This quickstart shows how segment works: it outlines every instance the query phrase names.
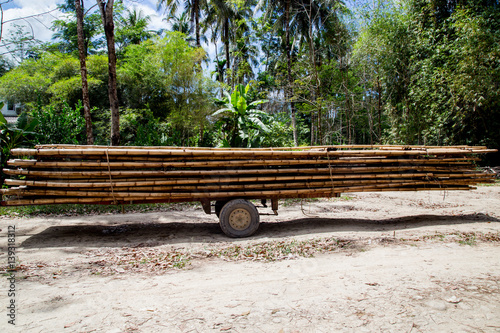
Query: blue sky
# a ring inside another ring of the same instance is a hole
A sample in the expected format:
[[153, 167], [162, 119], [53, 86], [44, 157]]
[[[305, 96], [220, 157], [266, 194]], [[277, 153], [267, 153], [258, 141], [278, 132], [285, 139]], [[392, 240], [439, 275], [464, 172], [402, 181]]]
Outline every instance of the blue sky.
[[[36, 39], [45, 42], [50, 41], [54, 32], [50, 29], [53, 20], [63, 17], [64, 14], [56, 10], [58, 4], [64, 3], [64, 0], [0, 0], [3, 10], [4, 15], [3, 22], [2, 41], [0, 41], [0, 54], [8, 56], [9, 51], [5, 44], [5, 39], [9, 37], [9, 33], [13, 30], [14, 24], [26, 26], [25, 30]], [[167, 23], [162, 21], [165, 17], [162, 12], [156, 11], [156, 5], [158, 0], [123, 0], [127, 8], [136, 8], [143, 11], [143, 14], [150, 16], [151, 20], [149, 28], [153, 30], [159, 30], [163, 28], [168, 28]], [[348, 7], [353, 8], [355, 2], [359, 5], [365, 3], [369, 3], [374, 0], [344, 0]], [[211, 44], [202, 46], [208, 54], [211, 59], [215, 59], [215, 47]], [[84, 0], [85, 9], [88, 9], [96, 5], [96, 0]], [[213, 70], [213, 64], [210, 60], [207, 70], [209, 71]]]
[[[53, 32], [49, 29], [54, 19], [61, 18], [63, 14], [56, 10], [57, 5], [63, 2], [62, 0], [0, 0], [4, 12], [2, 38], [8, 38], [9, 34], [14, 28], [14, 24], [26, 26], [25, 30], [35, 38], [44, 42], [51, 40]], [[165, 16], [156, 10], [156, 0], [124, 0], [125, 4], [129, 8], [135, 7], [143, 11], [144, 14], [151, 17], [150, 29], [157, 30], [166, 27], [166, 23], [162, 20]], [[85, 9], [90, 8], [96, 4], [96, 0], [85, 0]], [[8, 51], [1, 41], [0, 44], [0, 54], [6, 54]]]
[[[51, 41], [54, 32], [50, 29], [53, 20], [63, 17], [64, 14], [57, 10], [57, 5], [63, 3], [64, 0], [0, 0], [4, 13], [4, 22], [2, 34], [2, 39], [0, 42], [0, 54], [12, 59], [10, 55], [8, 45], [5, 45], [10, 33], [14, 28], [14, 24], [26, 26], [25, 30], [36, 39], [44, 42]], [[157, 11], [157, 0], [124, 0], [126, 7], [131, 9], [136, 8], [143, 11], [144, 15], [150, 16], [151, 21], [149, 27], [152, 30], [158, 30], [168, 28], [167, 22], [162, 20], [166, 17], [162, 11]], [[202, 46], [208, 54], [211, 59], [215, 59], [215, 48], [213, 44], [208, 45], [202, 43]], [[97, 4], [95, 0], [84, 0], [84, 6], [86, 10]], [[214, 65], [210, 60], [206, 69], [207, 74], [214, 70]]]

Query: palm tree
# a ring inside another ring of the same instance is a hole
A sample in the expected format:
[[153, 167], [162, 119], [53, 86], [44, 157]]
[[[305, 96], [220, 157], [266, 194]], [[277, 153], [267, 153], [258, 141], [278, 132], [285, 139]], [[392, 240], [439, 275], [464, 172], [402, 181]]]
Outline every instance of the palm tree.
[[298, 147], [298, 141], [296, 121], [296, 111], [294, 103], [292, 100], [294, 95], [293, 90], [293, 80], [291, 71], [292, 67], [292, 61], [291, 56], [292, 46], [290, 40], [291, 22], [294, 18], [293, 15], [300, 6], [300, 0], [279, 0], [275, 1], [271, 0], [260, 0], [257, 6], [256, 11], [264, 7], [265, 7], [265, 17], [267, 18], [271, 17], [274, 13], [280, 13], [277, 18], [274, 28], [277, 31], [284, 31], [284, 38], [281, 34], [282, 44], [285, 52], [287, 65], [287, 74], [288, 88], [286, 92], [286, 96], [289, 101], [290, 105], [292, 125], [294, 144]]
[[[313, 43], [315, 33], [320, 33], [324, 27], [328, 25], [332, 17], [336, 17], [336, 11], [334, 16], [329, 13], [339, 5], [344, 6], [339, 0], [279, 0], [275, 1], [269, 0], [260, 0], [256, 10], [264, 8], [264, 14], [265, 18], [275, 17], [274, 31], [280, 31], [281, 43], [286, 57], [287, 69], [287, 75], [288, 86], [286, 90], [286, 97], [290, 105], [294, 143], [298, 146], [298, 140], [296, 122], [296, 110], [294, 102], [295, 97], [294, 95], [292, 69], [292, 58], [293, 44], [291, 40], [291, 36], [295, 36], [294, 41], [301, 42], [307, 41], [310, 47], [315, 45]], [[316, 57], [313, 53], [313, 67], [316, 67]], [[309, 51], [315, 51], [312, 47]]]
[[[244, 33], [249, 31], [249, 27], [246, 23], [247, 19], [252, 16], [251, 7], [256, 2], [252, 0], [246, 0], [240, 4], [228, 1], [220, 0], [212, 0], [208, 2], [205, 21], [205, 30], [212, 27], [212, 40], [215, 44], [219, 37], [224, 46], [226, 71], [237, 64], [237, 59], [231, 60], [231, 45], [233, 45], [235, 50], [239, 50], [236, 44], [238, 37], [242, 37]], [[228, 85], [233, 86], [234, 72], [232, 76], [226, 75]]]
[[[195, 28], [195, 32], [196, 46], [201, 47], [200, 23], [201, 11], [207, 8], [207, 0], [186, 0], [184, 4], [184, 8], [185, 12], [190, 13], [191, 23]], [[179, 0], [158, 0], [157, 7], [159, 11], [162, 7], [165, 7], [165, 12], [170, 16], [175, 16], [177, 11], [179, 7]]]
[[[302, 0], [296, 4], [293, 23], [290, 28], [293, 35], [299, 43], [299, 47], [308, 50], [302, 53], [309, 55], [308, 61], [311, 66], [311, 78], [313, 88], [311, 91], [311, 97], [308, 101], [313, 107], [311, 110], [311, 145], [315, 144], [321, 137], [321, 106], [316, 102], [320, 94], [321, 80], [318, 72], [318, 68], [321, 63], [321, 58], [324, 54], [325, 49], [334, 45], [339, 45], [338, 38], [343, 35], [342, 31], [345, 27], [341, 22], [339, 16], [339, 12], [344, 12], [347, 8], [342, 3], [337, 0], [324, 0], [320, 1]], [[316, 110], [317, 116], [315, 114]]]
[[120, 17], [117, 21], [117, 26], [116, 37], [117, 43], [121, 44], [121, 49], [131, 44], [138, 44], [146, 40], [151, 38], [158, 33], [154, 32], [156, 31], [147, 30], [148, 25], [151, 21], [151, 17], [147, 15], [145, 16], [142, 10], [137, 10], [137, 8], [133, 8], [132, 10], [128, 9], [126, 10], [125, 15]]
[[192, 33], [192, 27], [190, 27], [189, 22], [187, 18], [186, 13], [183, 13], [179, 16], [170, 16], [166, 19], [163, 20], [173, 21], [172, 28], [173, 31], [177, 31], [182, 33], [188, 36]]
[[192, 27], [185, 12], [179, 16], [173, 15], [163, 19], [163, 21], [167, 21], [172, 23], [171, 31], [175, 31], [180, 32], [186, 35], [186, 40], [191, 46], [195, 40], [192, 36], [193, 31]]
[[212, 42], [216, 43], [219, 37], [224, 46], [225, 56], [225, 66], [224, 72], [226, 75], [227, 84], [231, 86], [231, 77], [227, 75], [227, 71], [231, 66], [230, 50], [231, 38], [231, 23], [236, 14], [235, 11], [236, 6], [233, 5], [227, 1], [221, 0], [211, 0], [209, 4], [205, 21], [205, 29], [212, 26]]

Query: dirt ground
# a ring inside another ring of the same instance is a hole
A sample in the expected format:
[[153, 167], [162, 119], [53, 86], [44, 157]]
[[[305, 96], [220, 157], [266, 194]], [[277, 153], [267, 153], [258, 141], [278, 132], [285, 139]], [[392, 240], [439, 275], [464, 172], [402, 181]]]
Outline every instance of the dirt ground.
[[8, 227], [15, 224], [18, 268], [16, 275], [16, 326], [7, 323], [8, 281], [4, 274], [0, 284], [2, 314], [0, 324], [0, 332], [349, 332], [500, 332], [500, 188], [499, 184], [468, 192], [393, 192], [353, 194], [337, 199], [281, 203], [279, 216], [262, 216], [260, 228], [256, 235], [247, 239], [229, 239], [220, 231], [215, 215], [205, 215], [200, 207], [190, 207], [172, 212], [16, 219], [0, 218], [2, 255], [0, 259], [4, 272], [8, 261], [6, 253]]

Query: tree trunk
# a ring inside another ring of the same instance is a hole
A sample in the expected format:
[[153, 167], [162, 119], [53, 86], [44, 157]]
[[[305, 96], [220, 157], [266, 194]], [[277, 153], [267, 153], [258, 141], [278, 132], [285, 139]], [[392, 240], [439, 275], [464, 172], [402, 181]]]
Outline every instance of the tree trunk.
[[287, 0], [285, 4], [285, 33], [286, 37], [285, 42], [287, 61], [287, 72], [289, 88], [288, 91], [288, 98], [290, 102], [291, 114], [292, 126], [294, 145], [298, 147], [298, 142], [296, 120], [296, 113], [295, 106], [292, 100], [293, 96], [293, 84], [291, 70], [291, 56], [290, 33], [290, 0]]
[[380, 83], [380, 79], [381, 78], [377, 77], [377, 83], [378, 103], [377, 107], [378, 115], [378, 140], [379, 144], [381, 142], [382, 134], [381, 114], [382, 112], [382, 93]]
[[232, 75], [229, 75], [229, 71], [227, 71], [230, 67], [230, 54], [229, 33], [229, 20], [226, 18], [224, 22], [223, 32], [224, 38], [225, 50], [226, 58], [226, 72], [227, 84], [231, 86], [231, 79]]
[[200, 36], [199, 14], [200, 10], [199, 9], [199, 1], [197, 0], [195, 0], [193, 3], [194, 16], [195, 22], [195, 27], [196, 41], [196, 45], [198, 48], [201, 47]]
[[[314, 105], [318, 108], [316, 120], [317, 120], [317, 124], [311, 126], [311, 131], [315, 126], [316, 133], [314, 136], [314, 143], [313, 140], [313, 135], [311, 141], [312, 141], [311, 145], [314, 145], [316, 143], [322, 144], [321, 133], [321, 105], [318, 105], [317, 100], [320, 93], [321, 81], [319, 77], [318, 71], [318, 67], [313, 36], [313, 20], [312, 5], [309, 5], [309, 11], [308, 15], [309, 23], [308, 37], [311, 61], [313, 68], [314, 78], [315, 84], [313, 88], [313, 98], [312, 98]], [[312, 118], [311, 120], [312, 124], [314, 123]]]
[[103, 0], [97, 0], [97, 3], [100, 9], [106, 37], [108, 52], [108, 70], [109, 74], [108, 87], [108, 94], [110, 103], [111, 115], [111, 145], [115, 146], [120, 144], [119, 121], [119, 105], [117, 91], [116, 59], [115, 43], [114, 38], [113, 6], [114, 0], [108, 0], [107, 3]]
[[77, 29], [78, 45], [80, 64], [82, 84], [82, 96], [83, 102], [84, 116], [86, 125], [86, 129], [87, 145], [93, 145], [94, 141], [93, 136], [92, 123], [90, 111], [90, 106], [88, 86], [87, 76], [86, 59], [86, 51], [84, 41], [83, 21], [84, 17], [83, 10], [83, 3], [81, 3], [81, 0], [75, 0], [75, 4], [77, 23]]

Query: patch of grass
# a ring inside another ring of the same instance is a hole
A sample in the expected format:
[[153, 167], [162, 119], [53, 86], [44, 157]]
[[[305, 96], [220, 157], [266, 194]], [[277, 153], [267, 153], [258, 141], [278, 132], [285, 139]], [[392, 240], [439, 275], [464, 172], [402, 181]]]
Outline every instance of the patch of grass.
[[292, 259], [298, 257], [312, 257], [317, 253], [332, 252], [343, 248], [347, 248], [351, 246], [352, 242], [348, 240], [344, 240], [333, 238], [321, 238], [323, 239], [308, 240], [304, 241], [290, 240], [267, 242], [260, 243], [242, 246], [243, 245], [232, 245], [222, 248], [214, 248], [210, 250], [207, 255], [222, 258], [228, 260], [242, 260], [275, 261], [287, 259]]
[[410, 245], [413, 245], [419, 242], [428, 241], [434, 241], [434, 240], [446, 242], [455, 242], [464, 245], [474, 246], [479, 242], [500, 243], [500, 232], [486, 232], [488, 233], [480, 232], [454, 232], [452, 233], [443, 234], [441, 233], [437, 233], [433, 235], [426, 235], [415, 238], [400, 238], [399, 241]]
[[90, 262], [92, 274], [104, 274], [106, 275], [124, 272], [159, 272], [171, 269], [181, 269], [186, 267], [194, 257], [191, 254], [183, 252], [180, 250], [165, 250], [159, 251], [154, 249], [132, 248], [123, 248], [110, 250], [104, 252], [100, 251], [90, 251], [87, 255], [94, 257], [102, 257], [102, 259]]
[[92, 250], [84, 253], [93, 260], [89, 262], [91, 274], [97, 274], [110, 275], [128, 272], [144, 273], [144, 272], [160, 274], [168, 270], [185, 268], [195, 259], [218, 258], [233, 261], [275, 261], [295, 259], [302, 257], [312, 257], [318, 253], [332, 252], [344, 249], [354, 248], [354, 241], [331, 238], [323, 238], [303, 241], [289, 240], [267, 242], [245, 245], [232, 244], [224, 247], [213, 245], [202, 251], [193, 252], [183, 248], [162, 250], [151, 248], [129, 248], [98, 250]]
[[467, 233], [457, 233], [458, 239], [459, 237], [458, 243], [462, 245], [466, 245], [473, 246], [477, 244], [476, 235], [475, 233], [471, 232]]
[[109, 214], [130, 213], [155, 212], [168, 211], [180, 211], [189, 207], [192, 207], [199, 204], [196, 202], [189, 202], [185, 203], [164, 203], [144, 204], [110, 205], [94, 205], [72, 204], [22, 206], [6, 207], [0, 207], [0, 216], [13, 217], [24, 217], [51, 216], [71, 216], [90, 215]]
[[339, 196], [341, 197], [334, 198], [334, 200], [343, 201], [350, 201], [355, 199], [355, 197], [354, 196], [344, 195]]
[[319, 198], [286, 198], [284, 199], [280, 199], [279, 202], [280, 206], [287, 207], [299, 204], [302, 202], [304, 203], [313, 202], [317, 202], [323, 199]]

